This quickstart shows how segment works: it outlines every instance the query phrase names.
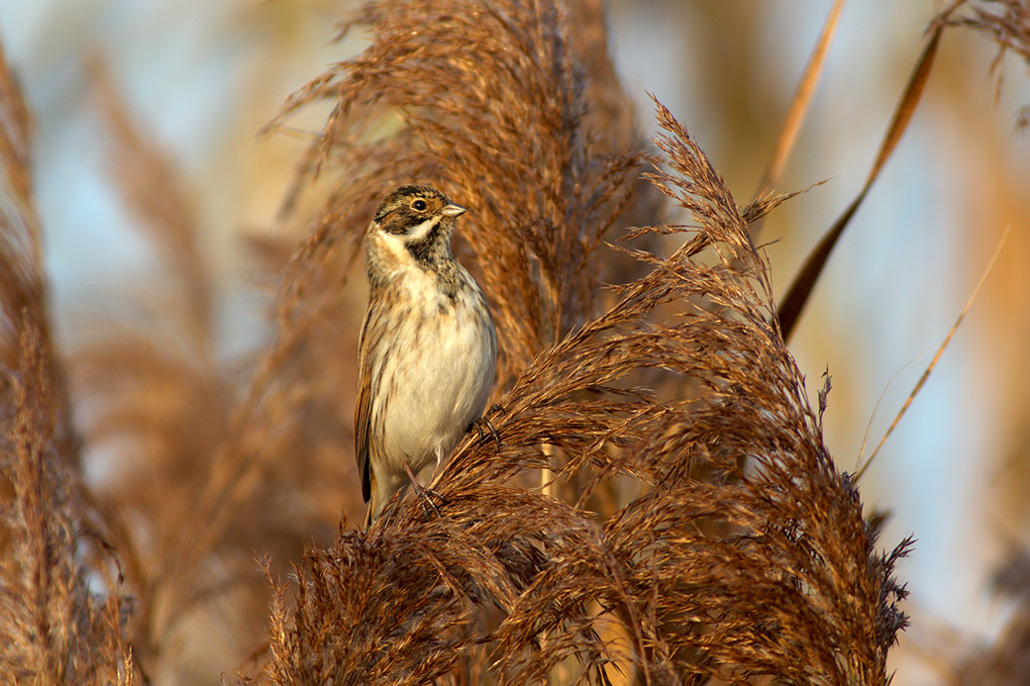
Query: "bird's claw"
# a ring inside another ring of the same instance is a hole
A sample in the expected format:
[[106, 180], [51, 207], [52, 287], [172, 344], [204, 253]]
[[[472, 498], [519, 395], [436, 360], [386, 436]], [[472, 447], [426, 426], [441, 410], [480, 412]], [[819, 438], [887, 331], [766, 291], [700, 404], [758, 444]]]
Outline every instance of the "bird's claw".
[[[502, 448], [502, 443], [499, 435], [487, 416], [485, 415], [473, 421], [470, 428], [475, 427], [478, 432], [480, 442], [485, 441], [486, 437], [486, 433], [484, 430], [484, 426], [488, 429], [497, 446], [498, 451]], [[493, 413], [499, 411], [503, 413], [507, 411], [501, 406], [496, 404], [489, 409], [488, 413]]]
[[448, 501], [443, 495], [419, 484], [411, 470], [409, 465], [405, 464], [405, 471], [407, 472], [417, 499], [422, 507], [426, 520], [430, 519], [431, 513], [435, 513], [437, 517], [442, 516], [439, 508], [433, 500], [434, 497], [440, 500], [441, 505], [445, 505]]
[[423, 510], [424, 517], [427, 521], [434, 513], [438, 518], [443, 515], [433, 498], [439, 499], [441, 505], [447, 505], [447, 499], [441, 494], [427, 487], [414, 483], [413, 485], [416, 496]]

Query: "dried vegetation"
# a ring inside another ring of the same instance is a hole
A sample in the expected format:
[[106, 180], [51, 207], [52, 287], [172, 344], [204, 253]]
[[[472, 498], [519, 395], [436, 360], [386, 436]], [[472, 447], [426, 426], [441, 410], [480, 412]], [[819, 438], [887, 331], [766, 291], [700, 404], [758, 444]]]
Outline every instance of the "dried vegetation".
[[[4, 198], [0, 252], [3, 528], [0, 532], [0, 674], [4, 683], [211, 683], [197, 650], [219, 626], [223, 680], [277, 684], [641, 683], [886, 684], [886, 656], [906, 621], [892, 567], [910, 543], [881, 552], [852, 478], [837, 469], [823, 442], [821, 420], [830, 387], [826, 377], [813, 402], [783, 338], [766, 258], [753, 244], [748, 226], [785, 198], [771, 195], [740, 205], [685, 127], [656, 102], [659, 154], [648, 157], [609, 59], [601, 2], [369, 2], [343, 30], [369, 30], [368, 49], [312, 81], [287, 102], [277, 122], [318, 101], [332, 107], [325, 128], [303, 155], [282, 215], [297, 217], [322, 178], [333, 186], [306, 239], [286, 266], [278, 298], [275, 341], [241, 374], [218, 361], [213, 281], [198, 246], [199, 228], [172, 163], [133, 122], [98, 64], [94, 69], [118, 184], [161, 260], [171, 287], [153, 309], [168, 314], [162, 338], [127, 329], [58, 357], [50, 331], [29, 162], [31, 118], [6, 64], [0, 64]], [[440, 503], [429, 510], [414, 498], [399, 500], [365, 533], [350, 526], [361, 521], [351, 442], [360, 240], [373, 204], [388, 187], [406, 181], [432, 182], [471, 208], [456, 249], [481, 282], [495, 312], [502, 352], [490, 419], [500, 442], [471, 433], [432, 481]], [[86, 483], [81, 466], [84, 449], [119, 467], [101, 484]], [[975, 4], [977, 27], [1025, 15], [987, 14], [991, 2]], [[689, 227], [664, 222], [671, 212], [688, 216]], [[265, 241], [263, 255], [283, 255], [283, 246]]]

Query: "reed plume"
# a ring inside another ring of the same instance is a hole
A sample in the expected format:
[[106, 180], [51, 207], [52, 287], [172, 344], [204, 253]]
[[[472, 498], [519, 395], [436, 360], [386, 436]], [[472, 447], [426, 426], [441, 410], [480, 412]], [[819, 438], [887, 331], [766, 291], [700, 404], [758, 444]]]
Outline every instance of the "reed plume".
[[[0, 679], [3, 683], [132, 685], [136, 676], [124, 627], [126, 605], [113, 562], [88, 569], [83, 560], [83, 550], [105, 550], [105, 540], [94, 536], [85, 521], [77, 438], [73, 430], [63, 364], [57, 355], [50, 328], [46, 281], [42, 267], [40, 228], [32, 192], [31, 145], [33, 122], [19, 87], [0, 49], [0, 166], [4, 190], [0, 212], [0, 346], [0, 479]], [[87, 576], [104, 571], [105, 595], [94, 593]]]
[[[795, 192], [739, 204], [694, 137], [656, 99], [656, 149], [639, 137], [636, 116], [612, 65], [600, 0], [478, 0], [366, 2], [339, 30], [368, 32], [367, 48], [317, 77], [288, 99], [268, 130], [286, 126], [300, 111], [326, 107], [328, 119], [301, 156], [279, 218], [311, 229], [304, 239], [262, 242], [279, 285], [270, 340], [253, 359], [227, 365], [220, 352], [218, 275], [203, 254], [204, 227], [176, 163], [125, 104], [99, 61], [92, 68], [116, 188], [161, 265], [145, 325], [124, 321], [109, 335], [59, 351], [53, 337], [30, 166], [31, 117], [6, 63], [0, 63], [0, 159], [6, 192], [0, 218], [0, 467], [0, 551], [0, 678], [6, 683], [168, 684], [217, 682], [304, 684], [887, 684], [887, 656], [907, 621], [895, 566], [912, 540], [883, 551], [854, 479], [837, 467], [822, 438], [830, 375], [811, 390], [784, 341], [766, 253], [754, 246], [748, 227]], [[488, 432], [470, 432], [432, 480], [430, 500], [397, 497], [368, 532], [352, 529], [362, 513], [352, 451], [357, 330], [362, 300], [361, 240], [374, 204], [390, 187], [405, 182], [429, 182], [469, 209], [454, 249], [484, 287], [497, 322], [501, 351]], [[943, 19], [973, 26], [1023, 56], [1021, 3], [973, 1]], [[963, 679], [1018, 680], [1027, 624], [1021, 612], [1002, 641], [955, 668]], [[117, 464], [111, 479], [93, 483], [83, 475], [85, 454]]]
[[[371, 3], [359, 17], [372, 26], [372, 43], [361, 56], [333, 68], [287, 102], [286, 113], [323, 98], [334, 103], [328, 124], [305, 158], [296, 190], [313, 174], [347, 173], [322, 222], [291, 266], [284, 303], [287, 320], [298, 310], [317, 256], [342, 242], [355, 252], [359, 241], [339, 235], [361, 226], [344, 213], [370, 203], [383, 187], [401, 178], [432, 178], [474, 209], [466, 235], [497, 317], [504, 353], [498, 411], [489, 417], [499, 440], [471, 433], [432, 482], [440, 501], [430, 508], [415, 499], [402, 500], [367, 532], [345, 531], [333, 546], [306, 553], [295, 605], [280, 586], [274, 606], [266, 677], [274, 683], [466, 683], [484, 678], [514, 685], [550, 679], [606, 683], [620, 672], [644, 683], [701, 683], [714, 676], [736, 682], [767, 674], [789, 683], [886, 683], [885, 657], [904, 621], [892, 567], [909, 543], [881, 555], [850, 478], [836, 470], [821, 440], [820, 411], [810, 408], [802, 379], [775, 324], [767, 263], [751, 244], [747, 224], [780, 200], [739, 208], [699, 147], [664, 107], [657, 109], [665, 165], [649, 180], [691, 216], [712, 253], [699, 256], [690, 241], [667, 257], [633, 247], [642, 275], [607, 294], [611, 306], [598, 312], [599, 262], [612, 251], [602, 243], [633, 198], [630, 179], [640, 155], [589, 145], [593, 140], [635, 140], [591, 135], [585, 87], [559, 6], [457, 3], [447, 8], [413, 1], [400, 7]], [[547, 468], [560, 483], [577, 485], [567, 503], [546, 495], [523, 476]], [[371, 134], [384, 115], [401, 118], [383, 138]], [[634, 237], [684, 232], [661, 224]]]

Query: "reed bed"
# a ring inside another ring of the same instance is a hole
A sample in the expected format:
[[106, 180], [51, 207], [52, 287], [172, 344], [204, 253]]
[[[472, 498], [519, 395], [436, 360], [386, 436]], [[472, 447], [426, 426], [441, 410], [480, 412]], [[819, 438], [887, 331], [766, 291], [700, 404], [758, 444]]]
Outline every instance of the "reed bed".
[[[299, 88], [267, 127], [269, 135], [312, 107], [329, 112], [323, 128], [300, 155], [279, 219], [311, 227], [301, 243], [257, 239], [248, 247], [278, 282], [273, 337], [254, 359], [227, 364], [218, 354], [216, 276], [202, 256], [200, 226], [171, 156], [133, 119], [99, 60], [93, 66], [116, 183], [172, 285], [156, 309], [162, 334], [125, 328], [67, 351], [54, 343], [31, 168], [33, 119], [8, 63], [0, 61], [0, 159], [5, 191], [0, 220], [0, 498], [0, 682], [14, 684], [398, 684], [888, 684], [887, 657], [908, 621], [895, 564], [912, 548], [910, 538], [888, 551], [877, 545], [881, 518], [865, 511], [855, 476], [838, 467], [823, 441], [822, 415], [831, 399], [829, 376], [807, 381], [785, 342], [841, 233], [907, 125], [922, 92], [941, 33], [971, 27], [1027, 60], [1030, 10], [1019, 0], [956, 3], [941, 10], [865, 188], [798, 275], [789, 314], [773, 297], [770, 260], [752, 236], [765, 215], [796, 195], [772, 190], [790, 143], [780, 147], [758, 197], [738, 201], [683, 123], [655, 97], [653, 114], [662, 132], [651, 144], [637, 134], [638, 118], [612, 65], [601, 1], [380, 0], [365, 3], [339, 30], [368, 32], [368, 47]], [[501, 354], [488, 419], [496, 435], [470, 432], [431, 480], [437, 506], [401, 497], [366, 531], [352, 452], [362, 236], [375, 203], [393, 185], [428, 182], [469, 208], [454, 249], [484, 287], [497, 325]], [[954, 667], [960, 683], [1016, 684], [1027, 678], [1025, 602], [1000, 640]], [[1015, 553], [1001, 586], [1026, 594], [1025, 553]], [[119, 466], [102, 484], [85, 477], [87, 452]], [[800, 88], [795, 101], [802, 110], [810, 89]]]

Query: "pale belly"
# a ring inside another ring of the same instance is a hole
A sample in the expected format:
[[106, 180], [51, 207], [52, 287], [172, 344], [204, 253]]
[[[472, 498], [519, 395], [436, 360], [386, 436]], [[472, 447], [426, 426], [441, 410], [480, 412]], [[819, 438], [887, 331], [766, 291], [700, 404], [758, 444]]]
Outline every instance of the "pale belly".
[[391, 398], [383, 418], [383, 448], [388, 460], [402, 469], [404, 461], [416, 472], [447, 457], [460, 440], [473, 420], [480, 416], [488, 399], [494, 375], [496, 345], [492, 332], [463, 314], [443, 317], [432, 311], [417, 329], [417, 356], [407, 362], [414, 368], [390, 370], [385, 376], [394, 380], [389, 390]]

